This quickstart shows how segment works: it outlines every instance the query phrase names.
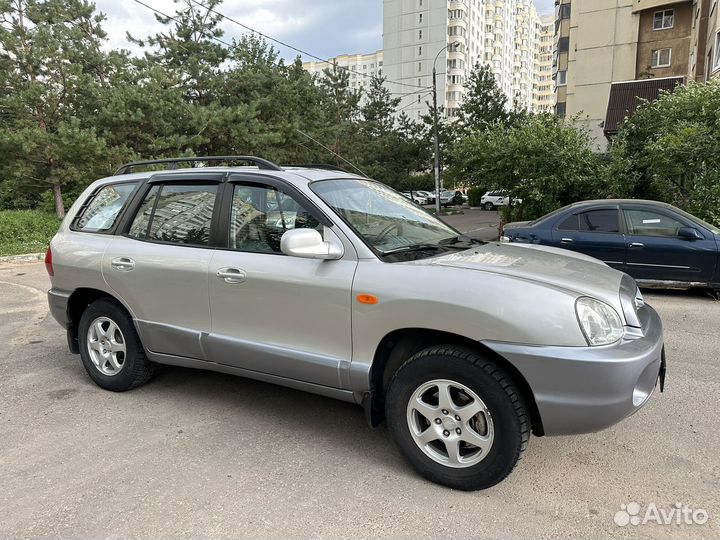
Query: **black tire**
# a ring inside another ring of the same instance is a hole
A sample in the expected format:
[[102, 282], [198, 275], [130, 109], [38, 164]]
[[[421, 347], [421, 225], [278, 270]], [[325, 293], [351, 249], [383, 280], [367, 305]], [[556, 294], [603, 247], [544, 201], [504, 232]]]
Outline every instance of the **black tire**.
[[[79, 325], [78, 338], [81, 359], [86, 371], [91, 379], [99, 386], [104, 389], [117, 392], [127, 391], [143, 384], [151, 378], [154, 372], [155, 365], [149, 361], [130, 316], [122, 306], [110, 299], [99, 299], [87, 306], [81, 317]], [[119, 328], [124, 339], [126, 350], [121, 368], [115, 375], [107, 375], [101, 372], [92, 361], [88, 345], [88, 334], [91, 324], [100, 317], [105, 317], [115, 323]]]
[[[500, 482], [512, 472], [528, 444], [531, 427], [526, 407], [516, 388], [507, 375], [493, 363], [474, 351], [447, 345], [428, 348], [414, 355], [397, 371], [390, 382], [386, 396], [386, 417], [391, 435], [401, 450], [420, 474], [431, 481], [456, 489], [468, 491], [486, 489]], [[422, 384], [436, 379], [448, 379], [464, 385], [477, 394], [487, 407], [494, 426], [494, 439], [489, 450], [483, 459], [476, 464], [463, 468], [455, 468], [439, 463], [427, 455], [415, 442], [408, 426], [407, 413], [408, 403], [413, 394]]]
[[489, 202], [486, 202], [484, 206], [485, 210], [490, 211], [494, 210], [495, 207], [494, 207], [493, 203]]

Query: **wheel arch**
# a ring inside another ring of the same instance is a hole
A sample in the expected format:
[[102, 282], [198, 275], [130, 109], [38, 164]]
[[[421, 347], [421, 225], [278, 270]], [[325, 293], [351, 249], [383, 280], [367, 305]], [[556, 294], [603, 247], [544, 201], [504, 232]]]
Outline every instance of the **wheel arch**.
[[68, 299], [67, 311], [67, 315], [69, 323], [68, 328], [68, 343], [71, 350], [74, 354], [79, 354], [78, 333], [79, 323], [83, 313], [90, 304], [102, 298], [106, 298], [113, 301], [127, 311], [133, 321], [132, 313], [118, 298], [104, 290], [93, 288], [82, 287], [74, 290]]
[[515, 384], [528, 409], [531, 419], [532, 433], [541, 437], [544, 433], [542, 422], [532, 389], [525, 378], [515, 366], [499, 354], [480, 342], [455, 333], [422, 328], [406, 328], [392, 331], [383, 337], [376, 350], [370, 372], [370, 392], [363, 402], [368, 420], [372, 426], [378, 425], [384, 418], [385, 393], [392, 376], [406, 360], [416, 353], [431, 346], [445, 344], [459, 346], [482, 354], [499, 366]]

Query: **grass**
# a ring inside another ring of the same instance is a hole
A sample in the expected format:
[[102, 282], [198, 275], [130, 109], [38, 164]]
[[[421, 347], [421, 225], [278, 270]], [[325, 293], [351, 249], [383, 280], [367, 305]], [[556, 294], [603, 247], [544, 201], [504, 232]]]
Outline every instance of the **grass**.
[[57, 231], [60, 222], [54, 214], [35, 210], [0, 211], [0, 256], [24, 254], [42, 252], [46, 250], [50, 240]]

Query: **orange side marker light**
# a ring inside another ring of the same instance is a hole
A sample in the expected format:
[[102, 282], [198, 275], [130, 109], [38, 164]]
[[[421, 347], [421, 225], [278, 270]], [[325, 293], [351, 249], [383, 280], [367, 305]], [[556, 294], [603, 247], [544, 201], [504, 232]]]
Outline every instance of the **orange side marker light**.
[[356, 298], [359, 303], [371, 305], [376, 304], [380, 301], [379, 300], [377, 296], [369, 294], [359, 294]]

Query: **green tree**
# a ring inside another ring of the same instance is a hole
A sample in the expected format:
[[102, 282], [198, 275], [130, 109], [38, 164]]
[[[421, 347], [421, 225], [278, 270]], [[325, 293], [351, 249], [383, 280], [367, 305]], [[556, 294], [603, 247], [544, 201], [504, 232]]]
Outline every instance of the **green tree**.
[[465, 181], [474, 185], [508, 190], [512, 196], [522, 198], [524, 203], [517, 210], [518, 218], [532, 219], [568, 203], [602, 195], [603, 187], [598, 181], [600, 158], [591, 151], [591, 141], [588, 133], [552, 115], [529, 115], [509, 127], [496, 123], [469, 135], [451, 148], [452, 159], [458, 173]]
[[161, 66], [176, 75], [184, 89], [186, 98], [190, 103], [207, 104], [216, 97], [214, 83], [228, 54], [228, 49], [218, 40], [224, 36], [219, 24], [223, 17], [215, 10], [223, 0], [204, 0], [203, 5], [190, 0], [174, 0], [180, 7], [173, 16], [168, 17], [155, 13], [156, 20], [167, 27], [167, 31], [158, 33], [153, 36], [138, 39], [127, 33], [128, 40], [142, 47], [146, 47], [154, 50], [146, 52], [146, 57], [152, 64]]
[[0, 144], [2, 148], [0, 198], [26, 204], [37, 203], [39, 195], [50, 187], [52, 191], [55, 209], [59, 217], [64, 216], [63, 188], [77, 189], [88, 177], [98, 176], [110, 168], [105, 142], [97, 136], [93, 123], [107, 69], [107, 58], [101, 47], [105, 34], [101, 27], [103, 17], [94, 13], [94, 5], [84, 0], [3, 0], [0, 4], [0, 15], [4, 23], [0, 26], [0, 63], [2, 67], [3, 91], [0, 95]]
[[507, 107], [507, 97], [498, 86], [494, 75], [489, 67], [478, 63], [474, 67], [465, 84], [466, 94], [457, 113], [457, 123], [465, 131], [481, 130], [490, 125], [497, 123], [508, 124], [509, 118]]
[[693, 83], [679, 87], [674, 92], [661, 95], [658, 100], [641, 105], [634, 114], [625, 121], [611, 147], [606, 178], [614, 195], [621, 196], [656, 199], [674, 204], [709, 221], [720, 224], [720, 80], [712, 80], [702, 85]]

